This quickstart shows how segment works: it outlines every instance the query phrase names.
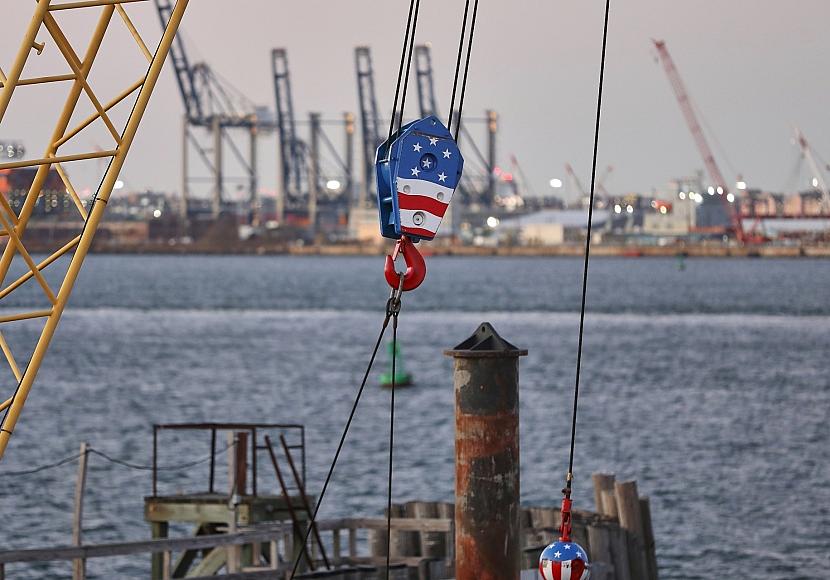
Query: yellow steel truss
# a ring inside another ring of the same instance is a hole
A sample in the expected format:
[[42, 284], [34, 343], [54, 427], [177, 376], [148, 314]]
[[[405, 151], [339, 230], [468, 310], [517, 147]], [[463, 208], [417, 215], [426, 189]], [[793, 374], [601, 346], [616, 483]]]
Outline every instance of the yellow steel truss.
[[[178, 0], [155, 52], [150, 50], [128, 15], [124, 5], [148, 0], [88, 0], [54, 3], [50, 0], [37, 0], [33, 18], [24, 33], [20, 48], [7, 74], [0, 69], [0, 124], [4, 118], [16, 89], [30, 85], [71, 82], [71, 87], [44, 154], [40, 158], [0, 163], [0, 170], [28, 167], [36, 168], [35, 176], [20, 208], [15, 212], [4, 195], [0, 194], [0, 236], [5, 239], [5, 247], [0, 258], [0, 302], [34, 277], [48, 301], [49, 308], [19, 312], [0, 312], [0, 348], [14, 379], [6, 393], [0, 389], [0, 411], [3, 415], [0, 427], [0, 460], [2, 458], [66, 305], [116, 182], [189, 1]], [[35, 261], [26, 247], [26, 230], [51, 169], [58, 174], [83, 221], [78, 234], [39, 262]], [[139, 50], [150, 63], [144, 75], [106, 103], [102, 103], [88, 81], [92, 66], [101, 49], [104, 37], [117, 13], [124, 30], [134, 38]], [[64, 166], [72, 161], [106, 158], [110, 161], [89, 207], [83, 204]], [[77, 54], [57, 21], [61, 11], [97, 9], [100, 13], [83, 57]], [[33, 50], [42, 53], [45, 43], [37, 43], [37, 36], [44, 28], [72, 73], [25, 78], [22, 73]], [[3, 333], [2, 325], [30, 319], [46, 319], [39, 337], [25, 365], [20, 365]], [[62, 154], [59, 150], [95, 121], [102, 121], [113, 140], [113, 147], [109, 150]], [[71, 260], [58, 289], [52, 288], [43, 275], [43, 270], [65, 255], [71, 255]], [[132, 111], [120, 131], [110, 116], [111, 109], [137, 92]], [[70, 129], [69, 125], [82, 94], [93, 107], [94, 113]], [[6, 279], [16, 255], [26, 264], [26, 272], [7, 284]]]

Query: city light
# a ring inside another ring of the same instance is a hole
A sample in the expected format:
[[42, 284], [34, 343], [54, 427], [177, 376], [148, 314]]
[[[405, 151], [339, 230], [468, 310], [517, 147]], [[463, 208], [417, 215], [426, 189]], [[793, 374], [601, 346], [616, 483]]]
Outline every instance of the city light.
[[707, 190], [708, 194], [710, 195], [714, 195], [715, 191], [714, 187], [713, 186], [709, 186]]
[[[679, 193], [679, 198], [682, 200], [686, 199], [686, 193], [682, 191], [680, 192]], [[690, 196], [691, 198], [691, 193]]]
[[156, 218], [157, 218], [161, 217], [162, 213], [163, 212], [159, 209], [155, 209], [153, 213], [153, 217]]
[[491, 216], [487, 218], [486, 222], [488, 227], [492, 228], [496, 228], [499, 224], [500, 223], [499, 219], [493, 216]]
[[812, 186], [817, 188], [818, 186], [818, 179], [814, 177], [812, 180]]
[[619, 215], [622, 211], [622, 209], [620, 205], [619, 204], [615, 204], [614, 208], [614, 212]]
[[746, 182], [742, 181], [738, 181], [736, 184], [737, 189], [741, 190], [745, 190], [747, 187]]
[[661, 206], [659, 209], [660, 213], [664, 215], [667, 214], [668, 211], [666, 206]]
[[631, 214], [635, 211], [634, 210], [633, 206], [629, 205], [627, 205], [626, 210], [627, 213]]
[[124, 186], [124, 182], [121, 180], [116, 180], [116, 181], [114, 185], [114, 190], [119, 190], [123, 188]]
[[718, 186], [717, 189], [717, 193], [720, 195], [722, 195], [724, 192], [723, 188], [720, 186]]
[[730, 193], [728, 193], [727, 196], [727, 201], [730, 203], [734, 203], [735, 199], [735, 198], [734, 194]]
[[327, 189], [333, 191], [339, 190], [341, 186], [341, 182], [337, 180], [333, 179], [327, 181], [326, 186]]
[[557, 178], [552, 178], [549, 183], [552, 188], [561, 188], [563, 184], [561, 180]]

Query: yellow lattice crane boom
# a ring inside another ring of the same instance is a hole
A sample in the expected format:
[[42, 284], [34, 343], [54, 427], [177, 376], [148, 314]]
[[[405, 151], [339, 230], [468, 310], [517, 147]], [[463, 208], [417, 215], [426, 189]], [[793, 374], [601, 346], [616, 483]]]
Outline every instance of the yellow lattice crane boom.
[[[154, 52], [148, 47], [128, 14], [127, 7], [148, 0], [94, 0], [68, 1], [38, 0], [30, 23], [25, 30], [20, 47], [7, 74], [0, 68], [0, 128], [14, 96], [31, 85], [71, 85], [42, 157], [0, 163], [0, 173], [31, 167], [36, 173], [19, 207], [14, 208], [4, 194], [0, 194], [0, 236], [7, 238], [0, 262], [0, 303], [24, 285], [36, 283], [43, 292], [45, 307], [20, 311], [0, 310], [0, 348], [11, 372], [0, 378], [0, 460], [4, 453], [62, 315], [151, 96], [189, 0], [178, 0]], [[36, 263], [27, 247], [26, 232], [47, 179], [54, 169], [80, 215], [75, 235], [59, 244], [46, 258]], [[108, 101], [102, 101], [91, 85], [90, 76], [94, 61], [110, 58], [121, 60], [122, 54], [109, 54], [103, 43], [105, 34], [112, 29], [132, 37], [148, 64], [138, 79]], [[72, 183], [67, 166], [74, 162], [101, 158], [109, 161], [95, 195], [85, 205]], [[78, 54], [59, 23], [65, 13], [78, 11], [97, 11], [98, 16], [83, 54]], [[6, 327], [21, 321], [40, 321], [43, 325], [36, 342], [29, 352], [15, 352], [5, 335]], [[45, 48], [58, 51], [67, 66], [60, 74], [26, 77], [24, 73], [33, 52], [41, 53]], [[104, 150], [84, 148], [76, 137], [93, 124], [103, 124], [111, 138], [111, 146]], [[56, 290], [46, 280], [42, 271], [64, 256], [72, 257]], [[132, 98], [135, 102], [120, 130], [111, 113], [112, 109]], [[89, 103], [95, 111], [83, 120], [70, 125], [79, 103]], [[26, 272], [13, 280], [6, 280], [13, 262], [23, 260]], [[22, 367], [18, 362], [22, 354], [29, 362]], [[49, 114], [49, 110], [37, 109], [38, 116]], [[45, 32], [45, 38], [38, 42], [38, 35]]]

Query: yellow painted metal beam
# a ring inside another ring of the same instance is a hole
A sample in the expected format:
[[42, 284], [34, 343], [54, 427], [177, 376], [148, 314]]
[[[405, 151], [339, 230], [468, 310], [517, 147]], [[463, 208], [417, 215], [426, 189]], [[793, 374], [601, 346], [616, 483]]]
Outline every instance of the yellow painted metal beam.
[[55, 19], [52, 15], [47, 13], [44, 17], [44, 24], [73, 72], [81, 83], [84, 91], [110, 132], [116, 144], [120, 144], [119, 134], [88, 82], [87, 77], [82, 74], [82, 62], [74, 50]]
[[[41, 84], [56, 82], [75, 80], [75, 74], [65, 74], [61, 75], [55, 75], [29, 78], [25, 79], [20, 79], [17, 84], [17, 86], [21, 86]], [[0, 81], [0, 88], [4, 85], [6, 81]]]
[[127, 13], [125, 9], [121, 4], [116, 5], [116, 9], [125, 25], [135, 40], [148, 62], [152, 62], [152, 54]]
[[56, 163], [63, 163], [72, 161], [101, 158], [116, 156], [117, 150], [107, 150], [103, 151], [90, 152], [28, 160], [24, 160], [12, 162], [0, 163], [0, 170], [5, 169], [10, 169], [26, 167], [31, 167], [41, 165], [50, 165]]
[[[80, 95], [83, 89], [80, 81], [76, 79], [69, 91], [45, 152], [44, 157], [53, 159], [57, 150], [55, 142], [64, 135], [79, 100]], [[25, 199], [23, 205], [18, 214], [19, 222], [17, 228], [18, 235], [22, 238], [24, 234], [38, 198], [49, 174], [51, 164], [44, 164], [39, 166]], [[88, 75], [99, 51], [108, 26], [114, 13], [114, 7], [110, 6], [103, 9], [87, 47], [84, 57], [84, 63], [82, 71], [84, 77]], [[0, 285], [4, 282], [7, 275], [16, 251], [16, 246], [12, 244], [7, 244], [0, 259]], [[13, 91], [14, 85], [8, 84], [0, 92], [0, 99], [4, 98], [8, 91]], [[6, 110], [0, 109], [0, 121], [1, 123]], [[43, 15], [36, 11], [33, 21], [39, 17], [42, 19]], [[23, 41], [24, 46], [28, 41], [30, 37], [26, 36]], [[48, 4], [48, 0], [40, 0], [40, 2]], [[44, 8], [38, 3], [38, 9]]]
[[[158, 79], [189, 0], [178, 0], [174, 8], [150, 65], [145, 79], [120, 139], [120, 144], [107, 169], [96, 196], [96, 201], [91, 208], [79, 241], [57, 295], [57, 300], [52, 310], [47, 313], [48, 317], [28, 364], [0, 427], [0, 459], [4, 453], [49, 346], [102, 218], [106, 205], [125, 160]], [[83, 68], [76, 72], [79, 82], [86, 84]], [[91, 64], [84, 60], [84, 65]], [[65, 131], [65, 124], [60, 134]], [[51, 18], [47, 13], [46, 20]]]
[[[89, 125], [101, 116], [97, 113], [93, 113], [73, 129], [61, 138], [54, 144], [57, 149], [72, 138]], [[108, 111], [117, 105], [121, 102], [141, 86], [144, 81], [143, 77], [132, 84], [104, 106], [105, 111]]]
[[40, 310], [36, 311], [32, 311], [21, 313], [6, 315], [0, 315], [0, 323], [5, 323], [25, 320], [38, 318], [49, 317], [53, 312], [53, 310]]
[[[80, 236], [76, 236], [66, 244], [42, 261], [37, 264], [37, 269], [41, 271], [53, 263], [77, 245], [80, 240]], [[32, 278], [34, 273], [29, 270], [0, 292], [0, 301], [9, 294], [24, 283]]]
[[42, 288], [47, 297], [53, 305], [58, 300], [40, 271], [39, 270], [14, 229], [13, 224], [12, 226], [3, 215], [0, 211], [0, 223], [6, 230], [10, 239], [9, 242], [15, 244], [19, 253]]
[[81, 0], [74, 2], [67, 2], [50, 6], [50, 11], [54, 11], [101, 6], [116, 5], [128, 3], [143, 2], [148, 0]]
[[[22, 375], [11, 350], [2, 332], [0, 332], [0, 348], [4, 354], [15, 378], [19, 382], [22, 377]], [[10, 404], [11, 398], [5, 401]], [[2, 410], [6, 407], [2, 407], [0, 410]]]

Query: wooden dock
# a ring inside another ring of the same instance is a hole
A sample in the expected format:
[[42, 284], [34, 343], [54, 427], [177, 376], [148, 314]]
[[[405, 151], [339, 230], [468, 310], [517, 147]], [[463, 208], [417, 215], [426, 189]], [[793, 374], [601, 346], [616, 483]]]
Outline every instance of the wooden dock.
[[[183, 538], [162, 538], [133, 542], [0, 551], [0, 580], [13, 579], [9, 566], [35, 562], [65, 561], [69, 570], [71, 561], [123, 556], [153, 557], [159, 564], [153, 571], [162, 580], [177, 578], [225, 578], [229, 579], [286, 578], [298, 553], [297, 530], [291, 522], [257, 524], [263, 514], [269, 514], [266, 500], [247, 503], [249, 524], [241, 525], [237, 532], [229, 532], [226, 526], [217, 526], [209, 533]], [[593, 478], [597, 511], [574, 511], [573, 516], [573, 538], [589, 552], [592, 564], [592, 580], [657, 580], [658, 576], [649, 500], [638, 495], [636, 481], [616, 482], [613, 475], [595, 474]], [[403, 580], [445, 580], [454, 576], [454, 504], [446, 502], [412, 501], [393, 505], [391, 561], [394, 566], [391, 577]], [[322, 542], [310, 541], [306, 551], [315, 570], [299, 574], [296, 578], [311, 578], [379, 580], [385, 578], [386, 546], [386, 517], [372, 518], [342, 518], [319, 521], [317, 526]], [[534, 506], [523, 508], [521, 518], [524, 567], [533, 578], [541, 551], [558, 536], [559, 507]], [[160, 522], [165, 517], [192, 517], [195, 522], [225, 517], [221, 507], [191, 512], [203, 502], [190, 502], [185, 498], [159, 498], [146, 506]], [[322, 558], [321, 547], [327, 552], [327, 559]], [[284, 511], [278, 517], [289, 519]], [[188, 567], [181, 566], [189, 558]]]

